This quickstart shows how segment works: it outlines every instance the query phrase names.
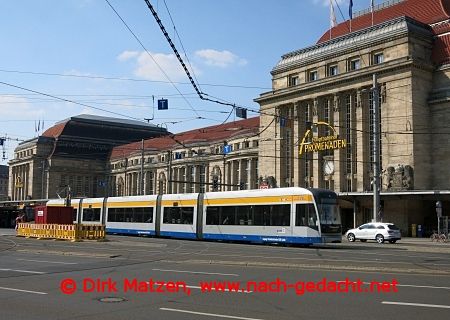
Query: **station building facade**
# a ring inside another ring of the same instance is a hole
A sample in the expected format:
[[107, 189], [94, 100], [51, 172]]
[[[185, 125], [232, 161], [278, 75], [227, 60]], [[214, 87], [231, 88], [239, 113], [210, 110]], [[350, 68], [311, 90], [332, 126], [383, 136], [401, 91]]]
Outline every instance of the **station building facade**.
[[[272, 91], [261, 94], [255, 101], [261, 106], [261, 129], [259, 154], [261, 175], [276, 176], [280, 187], [293, 186], [328, 188], [339, 193], [343, 210], [344, 228], [371, 221], [373, 214], [373, 155], [375, 122], [373, 108], [373, 75], [376, 74], [380, 108], [380, 131], [382, 182], [381, 197], [382, 209], [377, 215], [377, 220], [394, 222], [400, 226], [404, 234], [411, 234], [412, 224], [424, 224], [430, 228], [437, 223], [434, 205], [437, 200], [443, 201], [444, 214], [450, 215], [450, 130], [448, 124], [450, 120], [450, 2], [443, 0], [403, 0], [378, 6], [373, 15], [367, 12], [327, 30], [316, 44], [284, 55], [272, 70]], [[333, 138], [344, 142], [330, 144]]]
[[89, 197], [106, 196], [108, 187], [107, 182], [108, 174], [107, 170], [108, 166], [109, 156], [113, 147], [131, 142], [167, 134], [167, 130], [153, 125], [136, 121], [89, 115], [79, 115], [60, 121], [48, 129], [39, 137], [20, 143], [14, 152], [15, 158], [9, 161], [9, 177], [8, 194], [11, 201], [57, 198], [66, 196], [70, 186], [72, 197]]
[[124, 196], [146, 194], [183, 193], [190, 193], [233, 190], [258, 188], [260, 182], [258, 170], [259, 126], [259, 117], [255, 117], [219, 125], [196, 129], [184, 132], [115, 147], [112, 151], [109, 163], [109, 196]]

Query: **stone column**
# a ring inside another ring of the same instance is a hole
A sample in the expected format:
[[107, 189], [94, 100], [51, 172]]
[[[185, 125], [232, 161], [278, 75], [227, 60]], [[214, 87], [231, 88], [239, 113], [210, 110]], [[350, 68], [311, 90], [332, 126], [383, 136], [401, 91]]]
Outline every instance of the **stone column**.
[[[275, 110], [277, 117], [276, 121], [274, 121], [274, 134], [272, 138], [273, 139], [274, 153], [270, 153], [267, 155], [273, 156], [274, 164], [274, 173], [277, 180], [279, 186], [283, 185], [282, 184], [282, 172], [283, 172], [281, 164], [283, 157], [281, 145], [281, 140], [278, 139], [282, 137], [280, 126], [280, 118], [283, 113], [281, 111], [282, 106], [278, 106]], [[262, 159], [263, 162], [267, 159]]]
[[357, 182], [356, 180], [357, 191], [364, 191], [364, 174], [365, 166], [364, 162], [365, 157], [364, 146], [365, 145], [363, 132], [364, 130], [363, 106], [364, 104], [362, 99], [362, 95], [360, 90], [358, 90], [357, 95], [357, 102], [355, 116], [356, 114], [356, 133], [355, 131], [356, 137], [356, 153], [355, 157], [357, 173]]
[[[244, 175], [243, 170], [243, 159], [239, 159], [238, 162], [239, 172], [239, 176], [237, 178], [237, 183], [239, 186], [241, 182], [242, 183], [246, 181], [243, 179]], [[238, 190], [240, 190], [240, 187], [237, 187]]]
[[[342, 149], [334, 150], [334, 162], [335, 170], [333, 175], [334, 185], [334, 191], [338, 192], [342, 190], [342, 183], [343, 175], [345, 164], [345, 157], [343, 157]], [[335, 129], [336, 133], [339, 137], [339, 138], [343, 138], [342, 133], [343, 135], [344, 128], [341, 127], [342, 122], [341, 119], [341, 112], [342, 106], [345, 102], [342, 96], [337, 94], [334, 95], [333, 118], [334, 123], [333, 125]]]
[[[318, 187], [320, 186], [321, 172], [322, 168], [321, 167], [321, 161], [319, 152], [315, 152], [310, 154], [310, 157], [311, 155], [313, 160], [312, 163], [313, 163], [311, 172], [312, 172], [313, 183], [313, 187], [317, 188]], [[317, 123], [319, 120], [319, 105], [318, 107], [319, 101], [316, 97], [313, 101], [313, 113], [312, 115], [313, 123]], [[317, 133], [313, 133], [313, 136], [317, 138], [319, 134], [320, 130], [320, 127], [317, 127]]]
[[293, 109], [293, 118], [292, 122], [293, 130], [293, 146], [292, 150], [293, 154], [293, 164], [292, 162], [293, 170], [293, 176], [292, 178], [293, 182], [293, 186], [300, 186], [300, 165], [299, 150], [299, 146], [303, 137], [300, 136], [300, 103], [295, 101]]
[[253, 177], [253, 158], [249, 158], [248, 161], [248, 169], [247, 174], [248, 189], [253, 189], [254, 184]]
[[192, 176], [194, 177], [194, 181], [192, 181], [194, 188], [194, 192], [198, 192], [199, 190], [199, 183], [198, 185], [199, 179], [199, 170], [198, 165], [193, 165], [192, 168], [193, 172]]

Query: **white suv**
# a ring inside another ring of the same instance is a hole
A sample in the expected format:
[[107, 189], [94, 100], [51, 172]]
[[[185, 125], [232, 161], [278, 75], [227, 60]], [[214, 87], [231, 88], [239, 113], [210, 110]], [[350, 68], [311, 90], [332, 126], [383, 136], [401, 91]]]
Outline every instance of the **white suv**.
[[401, 239], [401, 233], [398, 227], [391, 223], [368, 223], [364, 224], [357, 228], [348, 230], [345, 235], [349, 242], [353, 242], [358, 239], [363, 242], [370, 240], [375, 240], [380, 244], [387, 240], [391, 243], [395, 243], [396, 241]]

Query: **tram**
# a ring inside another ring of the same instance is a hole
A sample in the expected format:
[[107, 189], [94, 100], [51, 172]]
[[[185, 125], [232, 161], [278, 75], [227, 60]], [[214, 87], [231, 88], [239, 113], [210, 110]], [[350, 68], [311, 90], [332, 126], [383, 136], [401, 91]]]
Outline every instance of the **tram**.
[[[308, 244], [334, 242], [341, 242], [342, 227], [336, 193], [323, 189], [308, 189], [294, 187], [290, 188], [282, 188], [219, 192], [183, 194], [173, 194], [115, 197], [74, 199], [70, 202], [74, 208], [74, 223], [106, 225], [106, 232], [112, 234], [129, 234], [186, 239], [236, 241], [263, 243], [267, 242], [274, 243]], [[48, 200], [47, 206], [64, 205], [64, 199]]]

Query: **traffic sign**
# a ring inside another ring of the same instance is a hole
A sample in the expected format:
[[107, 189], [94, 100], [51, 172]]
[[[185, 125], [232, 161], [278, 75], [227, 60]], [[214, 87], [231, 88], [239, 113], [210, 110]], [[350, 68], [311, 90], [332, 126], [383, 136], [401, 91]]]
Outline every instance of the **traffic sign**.
[[226, 154], [230, 153], [232, 150], [232, 145], [225, 145], [223, 149], [223, 153]]
[[168, 108], [168, 100], [166, 99], [159, 99], [158, 102], [158, 110], [167, 110]]

